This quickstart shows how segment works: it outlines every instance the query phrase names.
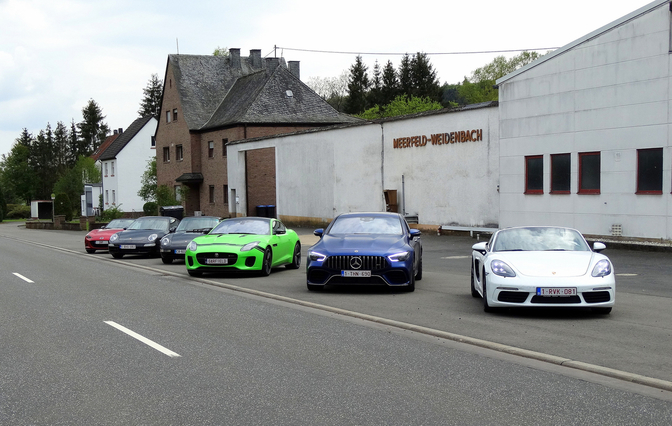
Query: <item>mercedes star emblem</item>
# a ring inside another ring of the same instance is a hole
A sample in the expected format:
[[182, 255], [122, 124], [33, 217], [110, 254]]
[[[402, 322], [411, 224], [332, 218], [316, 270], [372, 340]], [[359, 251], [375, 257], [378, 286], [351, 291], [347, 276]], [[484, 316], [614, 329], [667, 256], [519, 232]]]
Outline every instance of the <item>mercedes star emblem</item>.
[[360, 269], [362, 266], [362, 258], [358, 256], [354, 257], [352, 257], [350, 261], [350, 266], [354, 269]]

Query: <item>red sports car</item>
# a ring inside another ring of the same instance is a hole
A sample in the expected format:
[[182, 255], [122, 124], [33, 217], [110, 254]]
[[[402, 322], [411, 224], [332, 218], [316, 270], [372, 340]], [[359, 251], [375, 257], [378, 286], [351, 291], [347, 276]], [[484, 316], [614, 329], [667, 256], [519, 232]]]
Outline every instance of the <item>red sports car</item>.
[[136, 219], [115, 219], [102, 228], [93, 230], [85, 236], [85, 248], [87, 253], [93, 253], [97, 250], [108, 250], [109, 237], [116, 233], [126, 229]]

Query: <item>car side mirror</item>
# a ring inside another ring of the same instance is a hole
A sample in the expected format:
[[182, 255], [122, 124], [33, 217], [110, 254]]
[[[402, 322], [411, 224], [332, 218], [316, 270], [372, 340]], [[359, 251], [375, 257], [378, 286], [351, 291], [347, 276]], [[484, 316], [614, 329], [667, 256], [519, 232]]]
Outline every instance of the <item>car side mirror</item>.
[[176, 231], [176, 227], [172, 227], [169, 229], [169, 233], [174, 233]]
[[210, 232], [213, 228], [205, 228], [200, 231], [204, 234], [209, 234]]
[[593, 247], [593, 251], [597, 252], [598, 253], [605, 249], [606, 249], [606, 245], [604, 243], [598, 242], [594, 242]]
[[322, 238], [324, 233], [324, 229], [323, 228], [319, 228], [314, 231], [314, 235], [319, 237]]
[[413, 238], [419, 237], [421, 235], [421, 231], [417, 229], [410, 229], [410, 236]]
[[275, 231], [276, 236], [277, 235], [281, 235], [286, 234], [286, 231], [282, 230], [279, 230]]
[[472, 250], [480, 252], [481, 254], [485, 254], [487, 251], [487, 242], [479, 242], [481, 243], [477, 243], [472, 246]]

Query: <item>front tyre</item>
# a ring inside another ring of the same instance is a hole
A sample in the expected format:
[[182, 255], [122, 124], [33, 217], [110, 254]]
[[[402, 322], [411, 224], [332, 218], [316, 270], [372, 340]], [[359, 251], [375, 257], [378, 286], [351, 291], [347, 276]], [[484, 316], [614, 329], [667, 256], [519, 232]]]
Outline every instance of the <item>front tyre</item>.
[[87, 247], [86, 251], [87, 253], [92, 254], [96, 252], [96, 250], [94, 249], [88, 249]]
[[297, 269], [300, 267], [301, 261], [301, 247], [300, 242], [297, 242], [295, 246], [293, 254], [292, 263], [286, 265], [287, 270], [288, 269]]
[[162, 262], [165, 264], [170, 264], [174, 261], [173, 260], [172, 258], [162, 257], [161, 258]]
[[307, 289], [310, 291], [321, 291], [324, 289], [324, 285], [319, 285], [307, 283]]
[[415, 278], [417, 281], [422, 280], [423, 268], [422, 257], [419, 262], [418, 270], [416, 272]]
[[607, 315], [611, 313], [612, 309], [612, 307], [595, 307], [590, 309], [596, 314], [603, 315]]
[[198, 271], [191, 270], [187, 270], [188, 274], [193, 277], [198, 277], [202, 276], [202, 272]]
[[271, 272], [272, 266], [272, 252], [270, 247], [267, 247], [265, 251], [264, 252], [262, 263], [262, 267], [260, 272], [262, 276], [269, 276]]
[[124, 254], [120, 253], [111, 253], [112, 257], [116, 259], [120, 259], [123, 258]]
[[471, 293], [472, 297], [476, 298], [480, 297], [480, 294], [478, 292], [475, 287], [475, 284], [474, 269], [472, 264], [471, 271]]

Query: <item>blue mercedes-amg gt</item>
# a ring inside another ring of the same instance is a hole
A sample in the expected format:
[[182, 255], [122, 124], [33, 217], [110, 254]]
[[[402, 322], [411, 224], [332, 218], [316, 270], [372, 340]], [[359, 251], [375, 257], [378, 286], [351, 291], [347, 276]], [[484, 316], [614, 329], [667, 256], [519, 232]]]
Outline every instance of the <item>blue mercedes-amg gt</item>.
[[392, 287], [401, 287], [410, 292], [415, 290], [415, 281], [422, 279], [422, 245], [419, 230], [410, 228], [403, 216], [397, 213], [344, 213], [335, 218], [326, 230], [316, 229], [314, 233], [321, 240], [308, 251], [307, 262], [307, 290], [321, 290], [327, 285], [384, 285]]

